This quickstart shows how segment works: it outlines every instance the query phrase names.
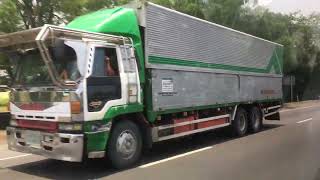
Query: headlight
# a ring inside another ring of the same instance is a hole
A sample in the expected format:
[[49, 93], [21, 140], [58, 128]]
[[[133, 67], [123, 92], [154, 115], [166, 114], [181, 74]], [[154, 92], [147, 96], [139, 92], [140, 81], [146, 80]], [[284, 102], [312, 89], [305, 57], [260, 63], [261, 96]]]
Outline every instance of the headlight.
[[81, 131], [82, 129], [82, 124], [76, 123], [77, 124], [72, 124], [63, 123], [59, 124], [59, 130], [66, 131]]

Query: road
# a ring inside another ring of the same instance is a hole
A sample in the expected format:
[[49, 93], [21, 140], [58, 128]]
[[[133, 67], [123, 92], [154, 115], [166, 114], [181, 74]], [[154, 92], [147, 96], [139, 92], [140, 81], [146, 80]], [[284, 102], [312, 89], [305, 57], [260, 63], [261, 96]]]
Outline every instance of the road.
[[271, 121], [265, 122], [265, 126], [262, 132], [255, 134], [251, 134], [241, 138], [233, 138], [227, 135], [227, 129], [222, 129], [190, 137], [158, 144], [150, 151], [145, 152], [141, 161], [136, 167], [130, 169], [119, 171], [112, 169], [109, 164], [103, 161], [91, 161], [84, 164], [64, 162], [48, 159], [38, 156], [8, 151], [5, 145], [0, 145], [0, 179], [112, 179], [129, 179], [146, 180], [181, 179], [186, 180], [190, 179], [247, 180], [315, 180], [320, 179], [320, 103], [311, 106], [301, 107], [298, 109], [288, 109], [281, 112], [281, 121]]

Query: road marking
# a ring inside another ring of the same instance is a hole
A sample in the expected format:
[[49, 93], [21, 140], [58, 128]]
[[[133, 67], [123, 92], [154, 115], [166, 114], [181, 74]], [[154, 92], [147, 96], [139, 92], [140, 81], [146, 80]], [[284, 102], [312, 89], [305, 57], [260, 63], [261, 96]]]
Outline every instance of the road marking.
[[212, 146], [208, 146], [210, 147], [207, 147], [199, 149], [185, 153], [179, 155], [173, 156], [169, 158], [164, 159], [150, 163], [139, 166], [139, 168], [145, 168], [156, 165], [162, 163], [172, 160], [186, 156], [196, 153], [207, 150], [212, 148]]
[[286, 112], [298, 110], [311, 108], [314, 107], [319, 107], [317, 106], [308, 106], [306, 107], [296, 108], [292, 109], [282, 110], [279, 112]]
[[297, 122], [297, 123], [301, 123], [310, 121], [314, 118], [307, 118], [309, 119], [302, 120]]
[[23, 154], [25, 155], [14, 156], [0, 159], [0, 161], [2, 161], [6, 160], [19, 158], [31, 155], [32, 154]]

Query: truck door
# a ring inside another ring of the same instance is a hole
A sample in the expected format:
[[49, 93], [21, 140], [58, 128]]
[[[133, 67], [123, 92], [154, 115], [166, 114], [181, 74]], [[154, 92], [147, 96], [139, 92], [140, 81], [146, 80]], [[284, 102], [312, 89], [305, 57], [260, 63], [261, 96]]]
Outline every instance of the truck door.
[[84, 101], [83, 108], [84, 106], [84, 117], [86, 121], [95, 120], [100, 120], [104, 118], [104, 116], [111, 107], [130, 104], [141, 103], [141, 90], [136, 60], [134, 52], [134, 48], [130, 45], [120, 45], [108, 46], [101, 44], [89, 44], [88, 59], [86, 77], [83, 82], [84, 91], [83, 95]]
[[86, 92], [84, 97], [85, 101], [84, 105], [86, 110], [85, 117], [86, 120], [97, 120], [102, 119], [104, 115], [109, 108], [113, 106], [122, 105], [126, 103], [125, 97], [126, 97], [125, 91], [123, 90], [124, 86], [123, 86], [125, 79], [121, 77], [123, 69], [120, 59], [120, 50], [118, 47], [106, 46], [92, 46], [89, 51], [88, 70], [88, 77], [86, 80]]

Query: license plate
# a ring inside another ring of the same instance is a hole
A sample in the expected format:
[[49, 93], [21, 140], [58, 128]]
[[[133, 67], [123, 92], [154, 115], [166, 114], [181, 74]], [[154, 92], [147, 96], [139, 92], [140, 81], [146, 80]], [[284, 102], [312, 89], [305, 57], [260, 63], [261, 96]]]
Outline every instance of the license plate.
[[40, 132], [36, 131], [26, 131], [25, 134], [25, 138], [26, 144], [30, 145], [32, 147], [36, 148], [40, 148], [41, 136]]

